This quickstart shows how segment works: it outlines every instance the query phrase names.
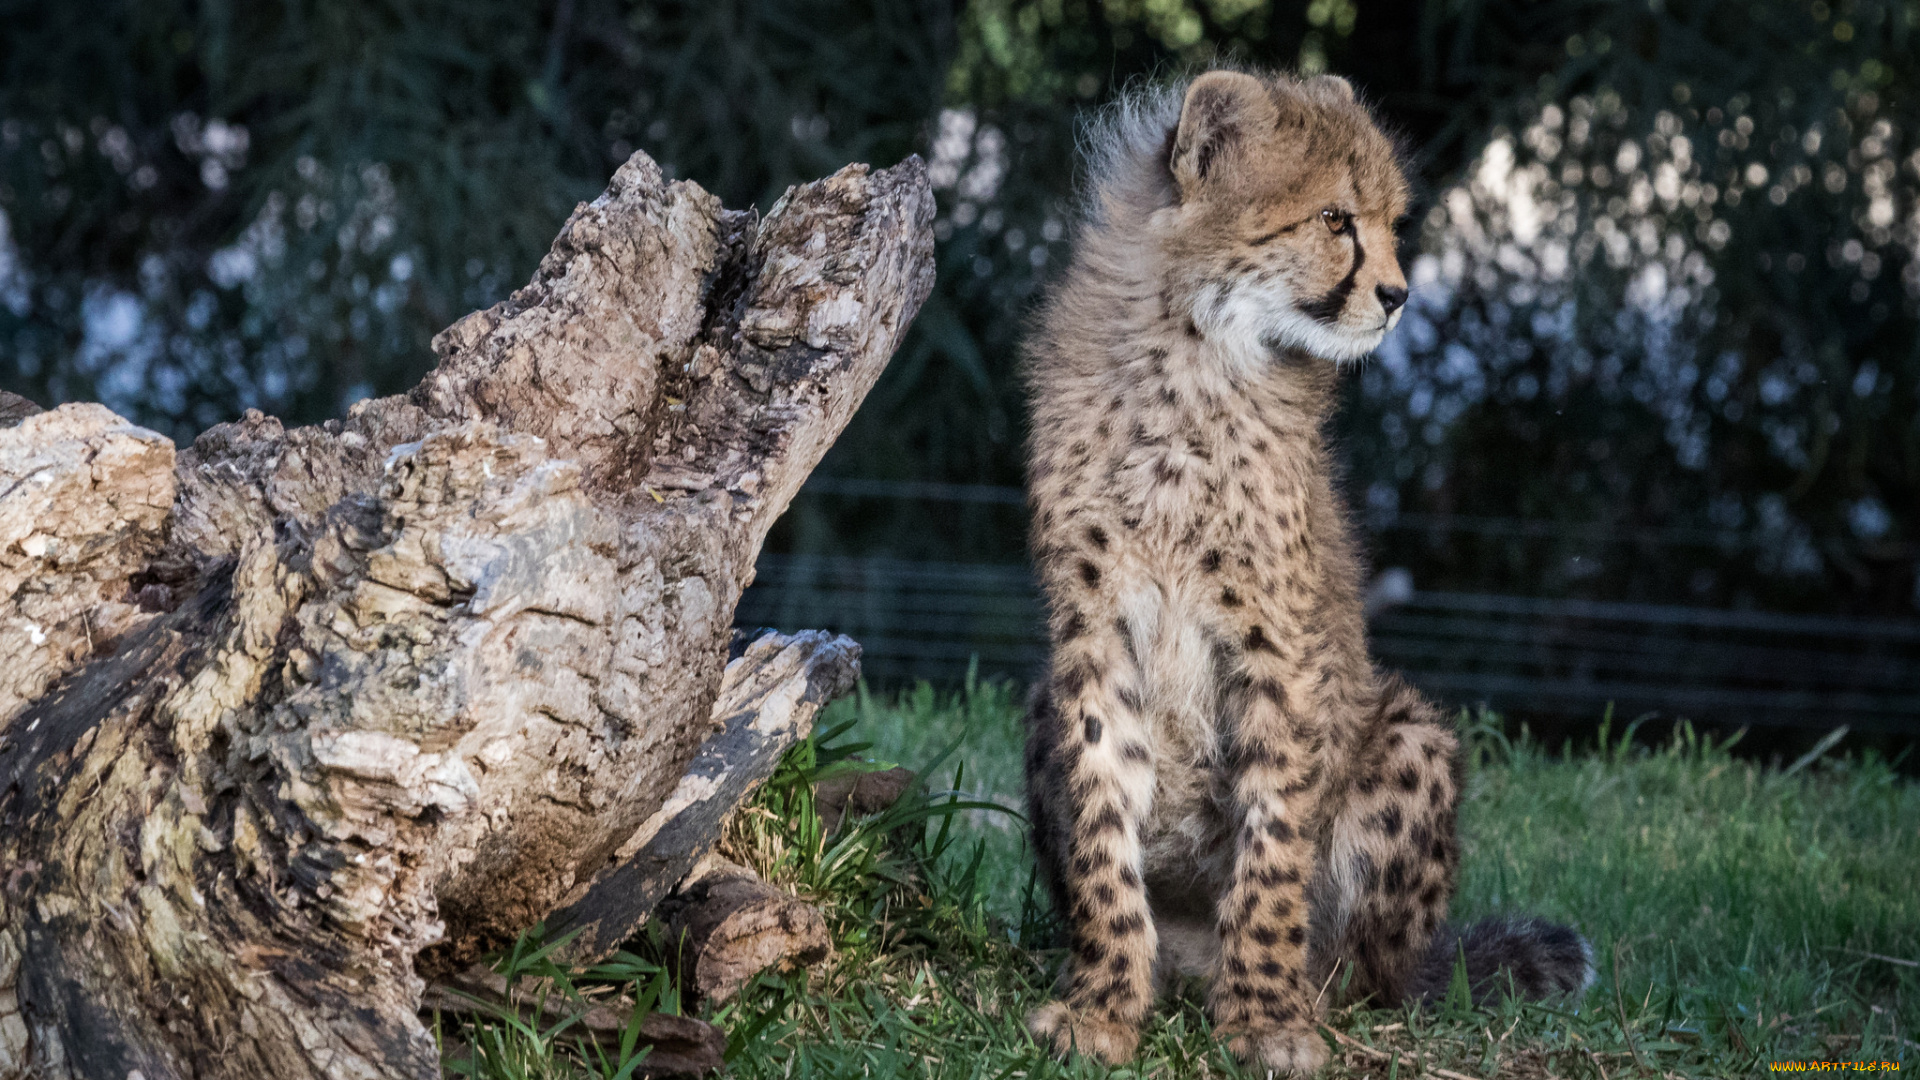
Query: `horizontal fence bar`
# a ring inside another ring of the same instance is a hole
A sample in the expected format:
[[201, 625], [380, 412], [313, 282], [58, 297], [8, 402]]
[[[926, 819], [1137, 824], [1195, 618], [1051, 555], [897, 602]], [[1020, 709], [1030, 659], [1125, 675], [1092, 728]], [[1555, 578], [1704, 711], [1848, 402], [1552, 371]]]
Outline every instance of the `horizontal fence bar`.
[[[1356, 519], [1365, 532], [1420, 531], [1466, 534], [1499, 538], [1524, 538], [1684, 547], [1765, 548], [1778, 546], [1782, 541], [1779, 535], [1738, 530], [1676, 526], [1644, 526], [1471, 515], [1411, 512], [1361, 513]], [[916, 501], [935, 501], [1026, 506], [1026, 490], [1017, 486], [815, 476], [809, 477], [800, 494]], [[1860, 545], [1848, 540], [1848, 545], [1868, 547], [1878, 558], [1920, 557], [1920, 542], [1875, 541]]]
[[1572, 599], [1546, 599], [1501, 595], [1418, 591], [1405, 606], [1452, 611], [1636, 623], [1640, 624], [1839, 636], [1920, 642], [1920, 620], [1782, 615], [1770, 613]]
[[1026, 505], [1026, 495], [1023, 489], [1016, 487], [919, 481], [888, 481], [814, 476], [806, 482], [801, 493], [805, 494], [896, 499], [998, 504], [1021, 506]]
[[1751, 687], [1834, 687], [1881, 692], [1920, 692], [1920, 665], [1907, 658], [1889, 658], [1880, 663], [1863, 664], [1841, 653], [1818, 654], [1828, 660], [1802, 656], [1792, 663], [1777, 663], [1771, 654], [1778, 651], [1745, 647], [1727, 650], [1704, 648], [1663, 656], [1655, 647], [1631, 654], [1546, 645], [1534, 648], [1490, 647], [1477, 642], [1405, 638], [1382, 629], [1371, 637], [1375, 653], [1397, 667], [1427, 670], [1479, 671], [1496, 670], [1543, 675], [1576, 674], [1594, 679], [1620, 672], [1639, 678], [1664, 678], [1679, 682]]
[[988, 564], [968, 564], [894, 559], [881, 557], [762, 555], [756, 566], [756, 582], [777, 580], [789, 582], [819, 578], [850, 582], [910, 583], [924, 588], [998, 588], [1032, 593], [1036, 581], [1026, 565]]
[[[1483, 702], [1509, 712], [1596, 713], [1607, 705], [1745, 723], [1812, 727], [1848, 722], [1863, 730], [1920, 730], [1920, 620], [1851, 619], [1647, 604], [1434, 591], [1418, 593], [1373, 615], [1370, 632], [1377, 659], [1444, 701]], [[956, 678], [975, 664], [982, 673], [1030, 678], [1045, 659], [1044, 609], [1030, 569], [1024, 565], [960, 564], [877, 558], [765, 555], [738, 610], [739, 623], [796, 629], [819, 626], [850, 634], [862, 643], [873, 677]]]
[[1626, 621], [1478, 616], [1471, 613], [1436, 611], [1402, 605], [1383, 608], [1373, 614], [1376, 623], [1402, 636], [1464, 638], [1493, 643], [1529, 644], [1538, 642], [1544, 632], [1557, 642], [1580, 642], [1594, 649], [1627, 652], [1696, 642], [1753, 644], [1754, 648], [1771, 647], [1823, 656], [1830, 654], [1823, 646], [1839, 644], [1850, 650], [1865, 646], [1871, 655], [1900, 650], [1913, 642], [1903, 642], [1896, 636], [1856, 636], [1832, 633], [1800, 634], [1664, 625], [1649, 631], [1648, 624]]
[[1410, 679], [1432, 695], [1453, 702], [1496, 706], [1515, 700], [1545, 711], [1564, 711], [1566, 706], [1581, 707], [1581, 712], [1611, 704], [1620, 712], [1651, 711], [1670, 716], [1729, 716], [1741, 724], [1832, 727], [1843, 721], [1863, 731], [1912, 731], [1920, 712], [1920, 695], [1889, 697], [1831, 692], [1752, 691], [1626, 682], [1592, 682], [1483, 675], [1456, 675], [1424, 671], [1406, 673]]
[[[1386, 610], [1431, 610], [1661, 625], [1920, 642], [1920, 620], [1787, 615], [1640, 603], [1544, 598], [1420, 590], [1409, 599]], [[1025, 566], [990, 564], [960, 564], [879, 558], [764, 555], [757, 566], [756, 584], [775, 584], [790, 587], [812, 580], [839, 585], [856, 584], [919, 591], [1003, 591], [1023, 593], [1038, 608], [1037, 592], [1031, 571]]]

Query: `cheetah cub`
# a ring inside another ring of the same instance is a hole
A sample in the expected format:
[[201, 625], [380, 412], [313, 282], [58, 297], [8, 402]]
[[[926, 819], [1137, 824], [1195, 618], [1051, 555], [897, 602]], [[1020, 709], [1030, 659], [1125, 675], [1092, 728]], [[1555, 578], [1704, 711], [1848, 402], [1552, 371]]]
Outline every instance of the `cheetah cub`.
[[1179, 975], [1208, 976], [1210, 1013], [1235, 1054], [1273, 1071], [1310, 1072], [1328, 1057], [1315, 1025], [1331, 986], [1378, 1002], [1444, 991], [1460, 954], [1477, 993], [1512, 989], [1533, 998], [1580, 989], [1590, 974], [1587, 945], [1574, 931], [1531, 919], [1499, 920], [1456, 932], [1443, 926], [1457, 866], [1455, 811], [1461, 783], [1455, 736], [1435, 707], [1369, 661], [1362, 618], [1360, 561], [1332, 477], [1322, 428], [1334, 403], [1339, 365], [1367, 355], [1393, 326], [1408, 295], [1392, 231], [1408, 197], [1392, 148], [1345, 81], [1211, 71], [1180, 87], [1142, 93], [1111, 110], [1092, 138], [1091, 191], [1070, 267], [1046, 304], [1030, 345], [1032, 546], [1050, 605], [1051, 666], [1031, 705], [1026, 764], [1034, 848], [1072, 933], [1063, 997], [1033, 1012], [1028, 1025], [1044, 1042], [1118, 1063], [1131, 1057], [1154, 991]]

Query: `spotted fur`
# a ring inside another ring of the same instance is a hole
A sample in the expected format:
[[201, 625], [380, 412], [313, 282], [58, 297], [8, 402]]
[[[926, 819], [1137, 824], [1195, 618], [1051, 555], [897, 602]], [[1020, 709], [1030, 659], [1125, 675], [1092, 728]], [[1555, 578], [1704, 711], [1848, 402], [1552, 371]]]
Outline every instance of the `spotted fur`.
[[1392, 230], [1408, 195], [1391, 146], [1345, 82], [1217, 71], [1118, 105], [1090, 141], [1092, 185], [1071, 264], [1046, 305], [1030, 345], [1032, 546], [1049, 603], [1051, 667], [1031, 703], [1026, 761], [1034, 848], [1070, 930], [1072, 954], [1061, 997], [1028, 1018], [1037, 1037], [1118, 1063], [1130, 1057], [1157, 986], [1180, 972], [1207, 976], [1215, 1025], [1239, 1055], [1274, 1070], [1311, 1071], [1327, 1054], [1314, 1026], [1337, 968], [1351, 964], [1348, 993], [1394, 1002], [1429, 986], [1440, 943], [1476, 943], [1441, 929], [1456, 872], [1457, 740], [1442, 716], [1413, 690], [1373, 669], [1364, 640], [1358, 560], [1322, 438], [1341, 363], [1366, 355], [1393, 325], [1406, 294]]

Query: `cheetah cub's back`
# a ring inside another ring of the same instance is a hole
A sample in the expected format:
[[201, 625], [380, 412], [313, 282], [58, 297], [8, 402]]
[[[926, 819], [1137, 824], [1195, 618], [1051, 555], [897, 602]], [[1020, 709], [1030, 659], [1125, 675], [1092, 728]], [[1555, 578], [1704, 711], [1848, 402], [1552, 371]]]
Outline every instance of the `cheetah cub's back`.
[[1049, 603], [1050, 667], [1031, 704], [1026, 765], [1034, 848], [1072, 935], [1064, 994], [1028, 1019], [1038, 1037], [1116, 1062], [1130, 1058], [1156, 986], [1181, 973], [1208, 976], [1211, 1014], [1235, 1053], [1275, 1070], [1311, 1071], [1327, 1054], [1314, 1028], [1330, 974], [1350, 964], [1349, 993], [1393, 1002], [1444, 986], [1458, 948], [1482, 993], [1508, 982], [1533, 997], [1574, 990], [1587, 978], [1586, 944], [1572, 931], [1536, 920], [1501, 921], [1457, 933], [1442, 926], [1456, 871], [1457, 740], [1434, 707], [1369, 661], [1361, 612], [1359, 563], [1322, 439], [1341, 364], [1365, 356], [1392, 327], [1407, 296], [1392, 231], [1408, 195], [1391, 146], [1344, 81], [1218, 71], [1128, 99], [1110, 111], [1092, 139], [1091, 186], [1071, 263], [1045, 306], [1030, 348], [1032, 546]]

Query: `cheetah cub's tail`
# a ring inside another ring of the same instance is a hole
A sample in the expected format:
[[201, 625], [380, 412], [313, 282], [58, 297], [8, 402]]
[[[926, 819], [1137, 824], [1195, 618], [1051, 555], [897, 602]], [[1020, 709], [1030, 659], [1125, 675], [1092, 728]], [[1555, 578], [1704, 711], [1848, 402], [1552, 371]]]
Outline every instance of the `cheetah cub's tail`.
[[1415, 1000], [1433, 1000], [1447, 995], [1462, 956], [1473, 1001], [1479, 1004], [1508, 993], [1526, 1000], [1539, 1000], [1583, 992], [1594, 980], [1591, 945], [1574, 929], [1531, 916], [1509, 916], [1485, 919], [1462, 929], [1450, 926], [1440, 929], [1409, 985], [1408, 996]]

